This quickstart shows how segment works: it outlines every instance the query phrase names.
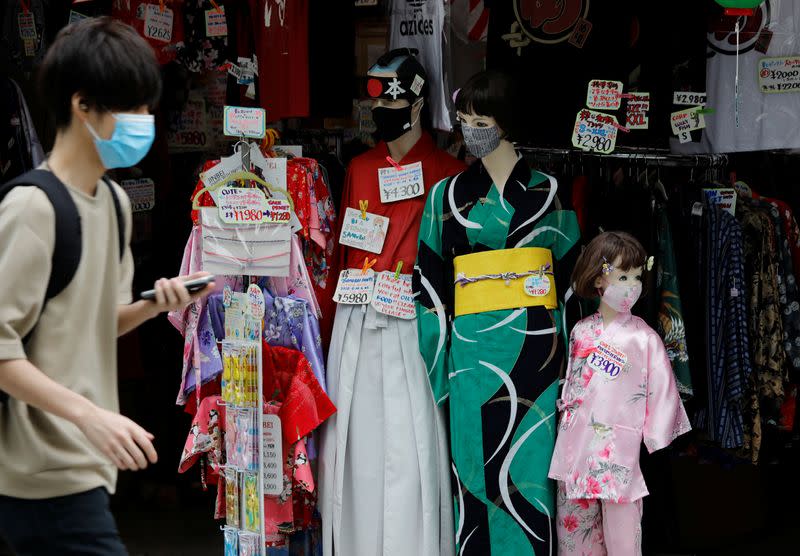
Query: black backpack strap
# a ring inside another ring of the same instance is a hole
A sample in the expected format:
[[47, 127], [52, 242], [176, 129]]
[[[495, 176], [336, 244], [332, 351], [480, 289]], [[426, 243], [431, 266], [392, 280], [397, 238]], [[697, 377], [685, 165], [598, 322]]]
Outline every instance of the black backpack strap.
[[118, 230], [119, 254], [120, 262], [123, 258], [125, 253], [126, 244], [125, 229], [125, 217], [122, 211], [121, 204], [117, 193], [111, 181], [107, 176], [103, 176], [102, 179], [107, 186], [112, 198], [115, 210]]
[[45, 297], [45, 302], [61, 293], [69, 284], [74, 276], [80, 262], [82, 249], [82, 236], [80, 216], [77, 208], [66, 186], [51, 171], [35, 169], [28, 172], [0, 187], [0, 203], [15, 186], [36, 186], [46, 194], [54, 209], [55, 221], [55, 243], [52, 258], [52, 266]]

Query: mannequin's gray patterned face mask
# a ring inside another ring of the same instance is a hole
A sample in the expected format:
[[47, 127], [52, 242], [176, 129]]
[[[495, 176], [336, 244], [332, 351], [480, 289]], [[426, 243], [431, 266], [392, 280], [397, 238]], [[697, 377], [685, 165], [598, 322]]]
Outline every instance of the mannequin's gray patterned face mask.
[[500, 144], [501, 138], [499, 130], [497, 126], [487, 127], [472, 127], [462, 123], [461, 128], [465, 143], [469, 151], [476, 157], [482, 159], [497, 149]]

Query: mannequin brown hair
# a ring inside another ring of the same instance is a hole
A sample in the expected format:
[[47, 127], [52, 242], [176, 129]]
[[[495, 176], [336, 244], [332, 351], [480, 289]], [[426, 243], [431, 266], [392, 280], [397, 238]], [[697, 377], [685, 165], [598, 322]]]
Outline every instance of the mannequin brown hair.
[[578, 296], [588, 299], [598, 297], [599, 293], [595, 286], [596, 279], [602, 276], [603, 264], [616, 265], [621, 270], [625, 271], [646, 265], [646, 252], [640, 242], [631, 235], [625, 232], [603, 232], [592, 240], [581, 253], [575, 265], [571, 278], [574, 291]]

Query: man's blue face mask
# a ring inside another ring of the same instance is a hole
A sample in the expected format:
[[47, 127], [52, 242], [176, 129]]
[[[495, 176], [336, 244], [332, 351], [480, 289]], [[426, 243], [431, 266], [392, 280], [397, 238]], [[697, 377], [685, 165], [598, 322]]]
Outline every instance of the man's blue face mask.
[[111, 139], [102, 139], [87, 121], [87, 127], [94, 138], [95, 146], [105, 169], [122, 168], [127, 168], [138, 164], [145, 156], [152, 146], [155, 136], [154, 115], [146, 115], [121, 113], [113, 115], [115, 122], [115, 128]]

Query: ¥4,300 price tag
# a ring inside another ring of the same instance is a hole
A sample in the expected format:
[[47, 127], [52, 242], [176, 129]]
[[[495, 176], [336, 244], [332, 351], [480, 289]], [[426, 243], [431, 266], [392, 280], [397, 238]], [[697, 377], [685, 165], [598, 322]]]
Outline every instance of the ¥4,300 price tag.
[[398, 169], [394, 167], [383, 168], [379, 169], [378, 173], [381, 203], [388, 203], [417, 197], [424, 194], [424, 182], [421, 162], [415, 163], [403, 166]]
[[340, 274], [336, 290], [334, 294], [334, 301], [339, 304], [358, 305], [365, 305], [370, 303], [372, 299], [375, 281], [375, 274], [373, 270], [369, 269], [364, 273], [359, 269], [345, 269]]
[[263, 417], [262, 440], [264, 494], [274, 496], [280, 495], [283, 491], [283, 465], [281, 421], [278, 415], [270, 414], [265, 414]]
[[618, 132], [618, 123], [615, 116], [585, 109], [578, 113], [572, 137], [572, 145], [588, 152], [612, 153], [615, 149]]
[[165, 6], [162, 11], [161, 5], [148, 4], [146, 9], [145, 18], [145, 37], [151, 39], [166, 43], [172, 42], [173, 22], [173, 11]]

